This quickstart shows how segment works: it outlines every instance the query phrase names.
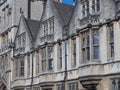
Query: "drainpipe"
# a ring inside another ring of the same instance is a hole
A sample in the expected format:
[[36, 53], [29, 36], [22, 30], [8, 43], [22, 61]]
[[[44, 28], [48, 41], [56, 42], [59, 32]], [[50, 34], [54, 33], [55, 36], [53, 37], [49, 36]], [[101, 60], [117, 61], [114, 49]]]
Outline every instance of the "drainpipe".
[[65, 74], [63, 84], [64, 82], [63, 86], [63, 90], [65, 90], [66, 85], [65, 81], [66, 83], [67, 73], [67, 43], [65, 39]]
[[30, 90], [33, 90], [33, 86], [32, 88], [33, 84], [33, 76], [34, 64], [33, 60], [34, 54], [33, 50], [32, 53], [32, 72], [31, 81]]
[[28, 0], [28, 19], [32, 18], [31, 17], [31, 0]]

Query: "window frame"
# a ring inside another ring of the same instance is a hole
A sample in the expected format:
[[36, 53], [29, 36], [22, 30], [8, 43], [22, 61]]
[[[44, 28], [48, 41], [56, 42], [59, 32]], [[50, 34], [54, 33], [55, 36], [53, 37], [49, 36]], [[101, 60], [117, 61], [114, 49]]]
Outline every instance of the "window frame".
[[[81, 47], [82, 53], [82, 61], [83, 63], [87, 63], [90, 62], [90, 54], [91, 56], [90, 50], [91, 46], [90, 48], [90, 30], [88, 30], [86, 31], [81, 33], [82, 39], [81, 37], [82, 45], [82, 49]], [[89, 40], [89, 44], [88, 45], [88, 40]], [[89, 51], [89, 56], [88, 54]], [[89, 39], [88, 38], [89, 36]], [[88, 57], [89, 57], [89, 58], [88, 59]]]
[[76, 37], [74, 37], [71, 39], [71, 43], [72, 47], [71, 45], [72, 49], [72, 60], [71, 64], [72, 62], [72, 67], [75, 67], [77, 63], [77, 56], [76, 55], [77, 51], [76, 50], [77, 47], [76, 44], [77, 46], [76, 41]]
[[37, 51], [36, 54], [36, 74], [39, 74], [40, 72], [40, 62], [39, 51]]
[[17, 46], [18, 48], [23, 47], [25, 47], [26, 41], [26, 32], [24, 32], [20, 34], [17, 36], [17, 40], [16, 43], [17, 41]]
[[[48, 68], [49, 70], [53, 70], [53, 47], [52, 46], [48, 46], [48, 50], [47, 48], [48, 52]], [[49, 55], [50, 55], [50, 56], [49, 57]], [[51, 57], [51, 55], [52, 55], [52, 56]]]
[[24, 77], [25, 73], [24, 69], [25, 71], [25, 66], [24, 57], [19, 58], [21, 59], [20, 62], [20, 77]]
[[[108, 50], [107, 50], [108, 55], [107, 56], [108, 56], [108, 60], [112, 59], [113, 61], [114, 57], [115, 57], [115, 51], [114, 51], [114, 47], [116, 46], [114, 45], [114, 27], [113, 24], [111, 24], [107, 26], [107, 41], [108, 41], [108, 48], [107, 48]], [[111, 40], [111, 32], [113, 32], [113, 38], [112, 38], [113, 40]], [[112, 50], [112, 47], [113, 47], [113, 50]], [[113, 52], [112, 52], [113, 51]]]
[[90, 4], [89, 0], [85, 0], [87, 1], [82, 2], [82, 12], [81, 10], [82, 14], [83, 19], [84, 18], [89, 16], [90, 12]]
[[[100, 49], [99, 49], [99, 44], [100, 44], [100, 35], [99, 35], [99, 30], [93, 30], [93, 58], [94, 60], [99, 60], [100, 57]], [[97, 49], [97, 53], [96, 53], [95, 49]], [[99, 40], [96, 42], [95, 40]], [[95, 37], [97, 35], [97, 37]], [[94, 39], [96, 39], [94, 40]], [[98, 55], [96, 56], [96, 55]], [[95, 41], [95, 42], [94, 42]]]
[[42, 48], [41, 49], [41, 60], [42, 66], [41, 71], [44, 71], [42, 72], [46, 71], [46, 60], [47, 62], [46, 57], [46, 48], [44, 47]]
[[79, 90], [78, 83], [76, 82], [72, 82], [74, 83], [68, 83], [68, 90]]
[[54, 17], [52, 17], [48, 19], [44, 21], [43, 20], [42, 26], [43, 24], [44, 37], [48, 35], [50, 35], [54, 34]]
[[[92, 5], [91, 6], [92, 10], [92, 14], [94, 14], [100, 11], [100, 0], [92, 0]], [[93, 8], [94, 6], [94, 10], [93, 12]], [[99, 8], [98, 9], [98, 7], [99, 7]]]
[[30, 55], [27, 55], [27, 77], [31, 76], [30, 75]]
[[58, 47], [57, 51], [58, 55], [58, 59], [57, 64], [58, 70], [61, 70], [62, 68], [62, 43], [58, 43]]

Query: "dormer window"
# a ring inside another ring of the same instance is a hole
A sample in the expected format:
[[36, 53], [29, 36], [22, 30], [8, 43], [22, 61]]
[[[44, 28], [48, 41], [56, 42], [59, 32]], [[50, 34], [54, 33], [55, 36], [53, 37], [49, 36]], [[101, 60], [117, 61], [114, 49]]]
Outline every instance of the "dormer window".
[[49, 19], [43, 22], [43, 26], [44, 36], [53, 34], [54, 32], [54, 19], [52, 18]]
[[82, 17], [86, 17], [89, 16], [89, 1], [87, 0], [83, 2], [82, 7]]
[[82, 6], [81, 4], [82, 8], [81, 6], [82, 10], [81, 9], [82, 13], [82, 17], [84, 17], [82, 18], [87, 17], [91, 14], [93, 14], [100, 11], [100, 0], [91, 0], [91, 2], [88, 0], [83, 0], [83, 2], [81, 2]]
[[96, 13], [96, 12], [100, 11], [100, 0], [92, 0], [92, 14]]
[[17, 38], [17, 47], [24, 47], [25, 46], [26, 38], [25, 33], [20, 34]]

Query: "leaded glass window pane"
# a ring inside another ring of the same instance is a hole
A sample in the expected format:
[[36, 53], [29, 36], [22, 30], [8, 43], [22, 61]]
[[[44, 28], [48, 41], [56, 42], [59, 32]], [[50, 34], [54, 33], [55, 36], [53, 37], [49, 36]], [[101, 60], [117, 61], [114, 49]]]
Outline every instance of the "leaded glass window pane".
[[53, 59], [49, 59], [49, 68], [50, 70], [53, 69]]
[[99, 59], [99, 47], [94, 47], [94, 59]]
[[20, 63], [21, 67], [21, 76], [24, 76], [24, 63], [23, 59]]
[[97, 11], [100, 11], [100, 0], [97, 0]]
[[93, 40], [93, 44], [99, 44], [99, 38], [98, 34], [94, 34]]
[[93, 37], [93, 49], [94, 55], [94, 59], [99, 59], [99, 37], [98, 33], [95, 33]]
[[112, 82], [112, 90], [116, 90], [116, 83], [114, 79]]
[[120, 78], [118, 81], [118, 90], [120, 90]]

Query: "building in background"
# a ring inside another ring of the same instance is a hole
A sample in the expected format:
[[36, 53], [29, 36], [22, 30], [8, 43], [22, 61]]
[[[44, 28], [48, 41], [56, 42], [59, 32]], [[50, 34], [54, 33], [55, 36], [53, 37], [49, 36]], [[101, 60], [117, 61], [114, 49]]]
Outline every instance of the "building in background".
[[[120, 0], [77, 0], [75, 6], [64, 4], [59, 0], [43, 0], [45, 1], [33, 0], [31, 1], [25, 0], [21, 3], [20, 0], [9, 0], [1, 2], [0, 10], [1, 18], [0, 49], [0, 90], [120, 90], [120, 57], [120, 34]], [[37, 10], [33, 10], [36, 8]]]
[[40, 21], [43, 10], [43, 3], [45, 2], [41, 1], [25, 0], [0, 0], [0, 51], [1, 69], [2, 69], [0, 73], [1, 77], [0, 88], [1, 90], [4, 89], [9, 89], [11, 88], [11, 84], [10, 84], [12, 79], [12, 75], [11, 71], [12, 67], [12, 63], [11, 63], [13, 55], [13, 52], [11, 48], [14, 46], [14, 41], [16, 34], [16, 33], [18, 29], [21, 15], [24, 14], [24, 15], [27, 19], [31, 19], [38, 20]]

